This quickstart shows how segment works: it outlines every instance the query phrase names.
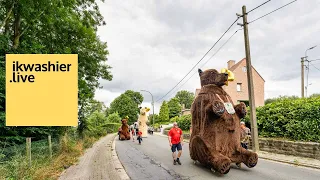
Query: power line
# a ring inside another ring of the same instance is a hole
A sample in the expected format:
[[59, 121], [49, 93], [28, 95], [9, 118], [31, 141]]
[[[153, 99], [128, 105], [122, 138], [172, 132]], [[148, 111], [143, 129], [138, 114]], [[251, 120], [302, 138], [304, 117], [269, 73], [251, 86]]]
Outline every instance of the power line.
[[291, 1], [291, 2], [284, 5], [266, 14], [254, 20], [249, 22], [248, 24], [252, 23], [270, 14], [280, 9], [285, 7], [286, 6], [287, 6], [296, 1], [298, 0], [293, 0], [295, 1]]
[[313, 60], [307, 60], [310, 61], [320, 61], [320, 59], [315, 59]]
[[196, 66], [197, 65], [201, 62], [204, 58], [215, 46], [222, 38], [230, 29], [238, 20], [241, 17], [237, 17], [237, 18], [228, 28], [221, 36], [214, 44], [204, 55], [191, 69], [176, 85], [168, 92], [163, 96], [156, 101], [157, 102], [164, 98], [165, 97], [176, 87], [186, 78], [189, 73], [190, 75], [190, 73]]
[[[219, 47], [219, 48], [206, 62], [199, 67], [202, 68], [205, 64], [209, 62], [209, 60], [211, 60], [222, 48], [223, 47], [227, 44], [232, 37], [240, 30], [241, 30], [243, 29], [239, 29], [237, 30], [227, 39], [223, 45]], [[176, 89], [176, 91], [181, 89], [197, 72], [196, 70], [181, 86]]]
[[314, 65], [315, 64], [310, 63], [313, 67], [320, 71], [320, 69]]
[[271, 1], [272, 0], [269, 0], [265, 2], [258, 6], [247, 12], [247, 14], [253, 11], [267, 3]]

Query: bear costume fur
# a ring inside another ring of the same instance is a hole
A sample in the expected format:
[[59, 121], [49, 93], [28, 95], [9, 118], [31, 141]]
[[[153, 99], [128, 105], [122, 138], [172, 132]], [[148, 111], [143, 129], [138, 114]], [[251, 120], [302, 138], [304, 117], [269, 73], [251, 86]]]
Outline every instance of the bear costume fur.
[[[189, 147], [191, 159], [212, 168], [221, 174], [225, 174], [229, 172], [231, 163], [243, 163], [250, 168], [254, 167], [257, 163], [258, 159], [258, 155], [241, 147], [240, 140], [240, 119], [246, 115], [246, 106], [243, 102], [235, 106], [234, 105], [229, 95], [223, 90], [222, 86], [228, 84], [228, 73], [220, 73], [214, 69], [209, 69], [203, 72], [200, 68], [199, 73], [201, 84], [201, 89], [194, 101], [191, 108], [192, 118], [192, 132]], [[228, 112], [223, 104], [229, 102], [230, 102], [234, 110], [233, 113], [231, 109], [228, 114]]]
[[120, 134], [120, 140], [130, 140], [131, 136], [130, 138], [129, 128], [129, 125], [127, 123], [127, 119], [123, 119], [121, 120], [122, 124]]

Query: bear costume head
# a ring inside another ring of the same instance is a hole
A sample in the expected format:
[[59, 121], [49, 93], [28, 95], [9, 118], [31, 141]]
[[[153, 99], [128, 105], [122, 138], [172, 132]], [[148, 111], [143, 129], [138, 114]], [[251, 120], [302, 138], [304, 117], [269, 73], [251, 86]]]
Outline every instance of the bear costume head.
[[210, 84], [213, 85], [219, 86], [228, 85], [228, 81], [232, 81], [234, 80], [234, 76], [232, 72], [226, 69], [222, 69], [220, 74], [217, 70], [213, 69], [210, 69], [203, 71], [200, 69], [198, 69], [198, 71], [200, 78], [201, 86], [210, 85]]
[[123, 125], [127, 125], [127, 119], [123, 119], [121, 120], [122, 124]]
[[147, 112], [150, 111], [150, 108], [146, 107], [142, 108], [143, 107], [139, 107], [140, 109], [140, 115], [144, 115], [142, 116], [146, 115]]

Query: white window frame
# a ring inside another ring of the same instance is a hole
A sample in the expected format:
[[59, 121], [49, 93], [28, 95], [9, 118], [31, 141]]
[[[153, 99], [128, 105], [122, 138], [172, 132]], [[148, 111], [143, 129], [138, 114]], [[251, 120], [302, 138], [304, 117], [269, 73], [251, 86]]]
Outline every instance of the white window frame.
[[242, 83], [237, 83], [237, 87], [236, 88], [237, 92], [241, 92], [241, 89]]

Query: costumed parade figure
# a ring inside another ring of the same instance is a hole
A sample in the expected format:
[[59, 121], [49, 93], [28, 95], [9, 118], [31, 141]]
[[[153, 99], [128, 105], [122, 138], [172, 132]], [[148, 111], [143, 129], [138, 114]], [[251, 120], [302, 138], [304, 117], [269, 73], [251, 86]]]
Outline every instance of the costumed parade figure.
[[231, 163], [243, 163], [250, 168], [256, 166], [258, 159], [258, 155], [241, 147], [240, 140], [240, 119], [246, 115], [246, 105], [243, 103], [234, 106], [232, 100], [228, 94], [223, 90], [222, 86], [228, 85], [228, 81], [234, 81], [233, 73], [231, 71], [224, 69], [220, 73], [214, 69], [209, 69], [205, 71], [198, 69], [201, 83], [201, 91], [195, 99], [191, 107], [192, 119], [192, 132], [189, 147], [191, 160], [192, 158], [196, 164], [197, 161], [211, 168], [211, 170], [224, 174], [229, 172]]
[[128, 118], [124, 119], [121, 120], [122, 124], [120, 132], [119, 131], [120, 136], [120, 140], [130, 140], [130, 138], [129, 125], [127, 124], [127, 120]]
[[147, 137], [148, 130], [147, 128], [147, 124], [146, 124], [148, 120], [147, 114], [146, 113], [151, 109], [147, 107], [142, 108], [141, 106], [140, 108], [140, 112], [138, 121], [139, 127], [139, 131], [143, 132], [142, 133], [142, 137]]

